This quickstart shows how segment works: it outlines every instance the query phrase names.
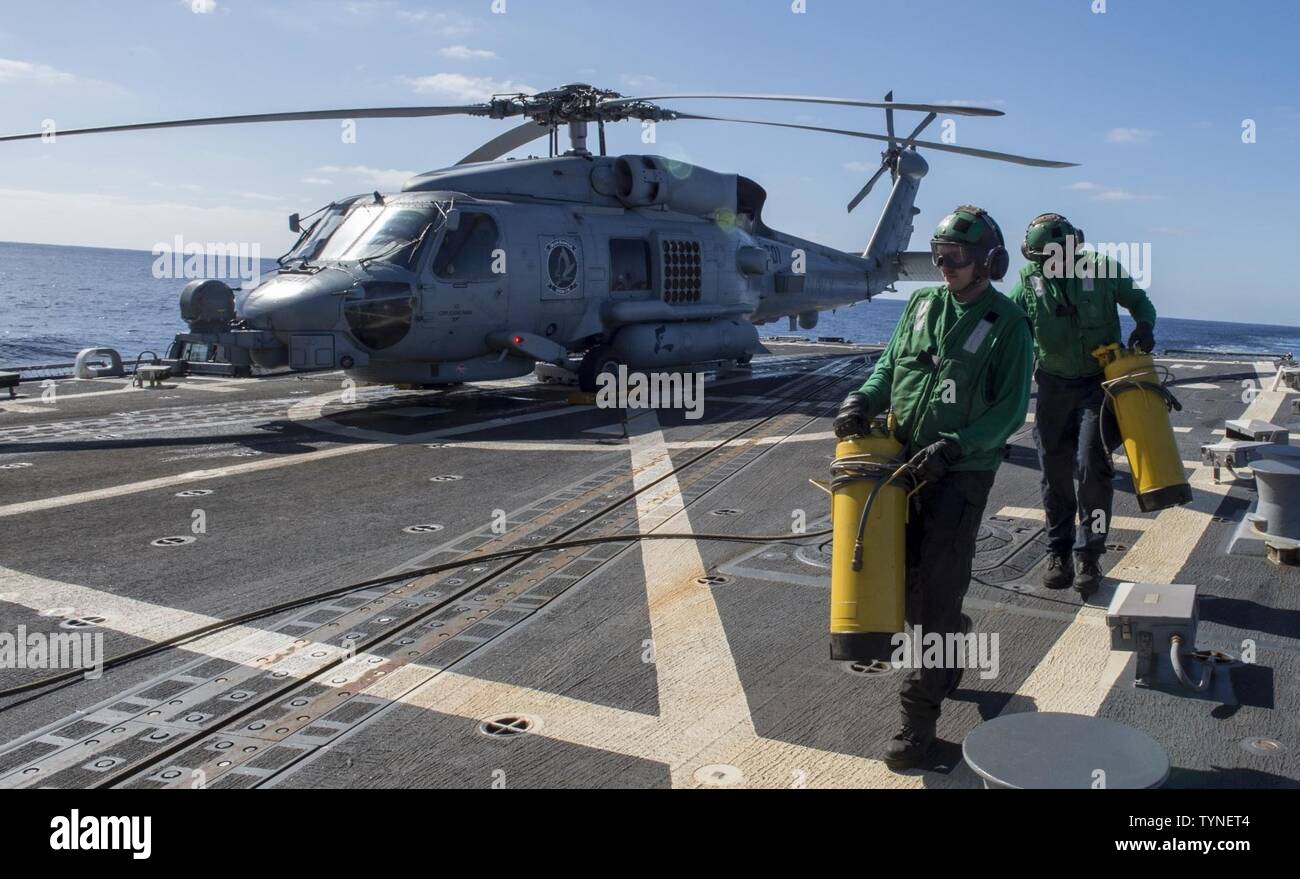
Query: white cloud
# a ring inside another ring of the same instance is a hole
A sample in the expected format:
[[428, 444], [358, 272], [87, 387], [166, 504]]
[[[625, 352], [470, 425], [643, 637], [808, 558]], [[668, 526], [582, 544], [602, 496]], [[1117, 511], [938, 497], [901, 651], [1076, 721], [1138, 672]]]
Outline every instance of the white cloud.
[[[954, 99], [937, 102], [946, 106], [956, 106], [970, 108], [995, 108], [1006, 105], [1005, 99], [981, 100]], [[901, 103], [907, 103], [908, 99], [895, 95], [895, 101]]]
[[1136, 193], [1116, 187], [1106, 186], [1098, 183], [1086, 181], [1081, 181], [1063, 187], [1067, 190], [1076, 192], [1091, 193], [1090, 200], [1107, 201], [1143, 201], [1153, 199], [1157, 196]]
[[396, 14], [399, 19], [410, 24], [417, 24], [425, 26], [442, 36], [460, 36], [473, 32], [475, 28], [472, 20], [462, 14], [421, 10], [417, 11], [402, 9], [397, 9]]
[[1152, 201], [1160, 198], [1160, 196], [1142, 193], [1138, 193], [1118, 188], [1107, 188], [1092, 196], [1092, 200], [1107, 201]]
[[1125, 190], [1117, 189], [1107, 189], [1093, 196], [1093, 200], [1110, 201], [1129, 201], [1136, 200], [1141, 197], [1136, 194]]
[[418, 93], [432, 95], [442, 99], [467, 102], [480, 102], [489, 100], [494, 94], [534, 93], [538, 90], [529, 85], [508, 80], [500, 80], [488, 77], [466, 75], [455, 73], [441, 73], [420, 77], [403, 77], [399, 79]]
[[880, 162], [867, 162], [854, 160], [844, 163], [843, 167], [849, 171], [861, 173], [873, 173], [879, 168]]
[[619, 78], [622, 85], [625, 87], [643, 92], [653, 89], [657, 90], [661, 89], [661, 80], [652, 75], [644, 74], [621, 74]]
[[1114, 128], [1107, 133], [1106, 138], [1108, 142], [1120, 144], [1141, 144], [1149, 142], [1156, 132], [1151, 130], [1136, 128]]
[[53, 192], [32, 190], [0, 189], [0, 201], [7, 210], [0, 212], [0, 240], [41, 242], [68, 245], [96, 246], [148, 250], [156, 242], [171, 241], [178, 234], [191, 241], [229, 241], [258, 243], [264, 255], [274, 256], [282, 252], [293, 239], [285, 226], [283, 212], [265, 207], [199, 206], [164, 200], [141, 201], [95, 192]]
[[243, 198], [255, 200], [272, 201], [282, 201], [281, 197], [255, 192], [239, 192], [238, 195]]
[[418, 173], [414, 171], [393, 169], [380, 169], [362, 165], [346, 166], [323, 166], [317, 169], [318, 172], [329, 174], [347, 175], [362, 182], [367, 186], [382, 189], [400, 189], [409, 179]]
[[46, 65], [4, 58], [0, 58], [0, 85], [11, 83], [31, 83], [61, 85], [69, 85], [81, 81], [74, 75]]
[[439, 54], [446, 58], [457, 60], [494, 60], [498, 57], [495, 52], [488, 50], [473, 49], [462, 45], [454, 45], [439, 50]]
[[318, 177], [309, 176], [301, 179], [302, 183], [314, 185], [333, 185], [333, 181], [329, 179]]
[[475, 30], [474, 19], [459, 13], [434, 11], [422, 9], [409, 9], [392, 0], [352, 0], [343, 4], [344, 11], [351, 16], [358, 18], [372, 18], [380, 16], [391, 16], [408, 25], [417, 25], [444, 37], [462, 36]]
[[193, 14], [200, 15], [207, 15], [215, 12], [218, 5], [216, 0], [180, 0], [181, 4], [188, 7]]

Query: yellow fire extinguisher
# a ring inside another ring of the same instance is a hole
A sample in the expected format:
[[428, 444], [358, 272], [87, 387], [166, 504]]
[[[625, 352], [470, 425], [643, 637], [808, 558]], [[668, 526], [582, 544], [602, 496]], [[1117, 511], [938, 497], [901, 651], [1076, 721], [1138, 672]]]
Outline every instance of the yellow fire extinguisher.
[[[1192, 496], [1169, 417], [1170, 410], [1183, 408], [1159, 379], [1152, 356], [1139, 350], [1122, 348], [1117, 342], [1096, 348], [1092, 353], [1105, 370], [1103, 386], [1107, 406], [1113, 411], [1126, 452], [1140, 509], [1145, 513], [1191, 502]], [[1103, 436], [1108, 455], [1110, 447]]]
[[866, 662], [888, 660], [894, 652], [893, 637], [904, 629], [906, 559], [905, 551], [908, 487], [902, 476], [907, 467], [902, 458], [903, 446], [893, 437], [891, 424], [873, 425], [867, 434], [844, 439], [837, 444], [830, 485], [833, 538], [831, 572], [830, 643], [832, 660]]

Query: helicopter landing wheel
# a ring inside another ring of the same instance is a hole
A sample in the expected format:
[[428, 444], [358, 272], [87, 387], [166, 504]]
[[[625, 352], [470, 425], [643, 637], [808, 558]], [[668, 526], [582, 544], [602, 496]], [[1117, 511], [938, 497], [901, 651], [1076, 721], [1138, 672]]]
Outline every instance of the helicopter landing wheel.
[[578, 369], [578, 383], [580, 391], [591, 393], [599, 390], [598, 377], [605, 373], [616, 375], [621, 362], [611, 354], [608, 348], [602, 346], [590, 350], [584, 357]]

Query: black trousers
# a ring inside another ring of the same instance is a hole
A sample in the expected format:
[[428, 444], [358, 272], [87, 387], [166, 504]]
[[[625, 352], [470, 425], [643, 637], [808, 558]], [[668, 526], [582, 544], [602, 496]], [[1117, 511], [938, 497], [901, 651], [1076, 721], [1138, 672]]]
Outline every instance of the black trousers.
[[1104, 398], [1101, 375], [1079, 379], [1062, 379], [1038, 370], [1035, 376], [1038, 388], [1034, 434], [1040, 462], [1042, 499], [1046, 517], [1050, 552], [1063, 555], [1073, 550], [1077, 555], [1097, 558], [1104, 552], [1112, 512], [1114, 467], [1110, 453], [1120, 444], [1118, 426], [1109, 410], [1105, 411], [1106, 435], [1112, 449], [1104, 449], [1100, 430]]
[[[936, 483], [923, 485], [914, 497], [906, 532], [908, 572], [905, 617], [913, 631], [919, 625], [924, 634], [950, 635], [961, 631], [961, 606], [969, 585], [978, 534], [995, 474], [991, 471], [951, 471]], [[940, 714], [942, 701], [956, 685], [959, 670], [954, 668], [911, 668], [901, 685], [900, 697], [903, 722], [932, 730]]]

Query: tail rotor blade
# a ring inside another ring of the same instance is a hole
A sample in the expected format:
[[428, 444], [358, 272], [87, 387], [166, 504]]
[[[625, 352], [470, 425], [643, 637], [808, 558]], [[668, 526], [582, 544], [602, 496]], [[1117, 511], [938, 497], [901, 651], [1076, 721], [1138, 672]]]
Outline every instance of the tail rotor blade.
[[936, 114], [932, 112], [927, 115], [923, 120], [907, 137], [903, 143], [904, 148], [915, 146], [914, 142], [916, 137], [937, 118]]
[[884, 173], [887, 168], [892, 168], [892, 163], [884, 163], [874, 174], [865, 185], [849, 203], [846, 210], [851, 213], [869, 194], [874, 185]]

